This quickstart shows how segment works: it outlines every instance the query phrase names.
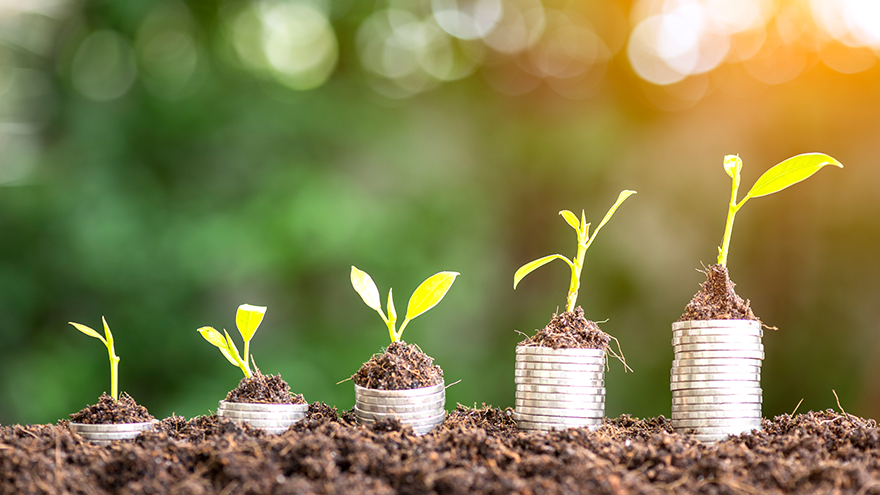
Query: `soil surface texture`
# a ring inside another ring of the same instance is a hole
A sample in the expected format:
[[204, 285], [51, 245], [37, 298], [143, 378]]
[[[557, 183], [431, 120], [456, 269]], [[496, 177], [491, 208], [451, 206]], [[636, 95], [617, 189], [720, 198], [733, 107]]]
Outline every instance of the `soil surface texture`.
[[735, 293], [734, 288], [735, 284], [730, 280], [727, 267], [715, 264], [706, 271], [707, 279], [702, 285], [700, 289], [686, 307], [684, 312], [678, 321], [725, 319], [743, 319], [760, 321], [751, 310], [749, 300], [744, 300]]
[[340, 415], [324, 404], [313, 403], [306, 419], [282, 434], [274, 436], [209, 415], [188, 420], [174, 415], [133, 441], [101, 446], [85, 441], [62, 421], [57, 425], [7, 426], [0, 428], [0, 493], [142, 494], [147, 493], [192, 494], [485, 494], [644, 493], [705, 494], [816, 493], [864, 494], [880, 492], [880, 434], [875, 421], [829, 411], [779, 417], [763, 421], [763, 430], [709, 445], [693, 440], [690, 435], [672, 432], [669, 421], [663, 417], [642, 420], [625, 416], [609, 420], [596, 432], [578, 428], [557, 432], [519, 432], [509, 410], [459, 407], [435, 431], [418, 438], [394, 421], [355, 427], [351, 413]]
[[87, 424], [114, 424], [147, 422], [155, 419], [144, 406], [140, 406], [127, 392], [121, 392], [118, 401], [114, 401], [112, 397], [102, 393], [96, 404], [87, 407], [76, 413], [70, 414], [71, 422]]
[[302, 395], [292, 395], [288, 384], [278, 375], [263, 375], [258, 370], [249, 378], [243, 378], [239, 383], [238, 387], [228, 393], [226, 398], [226, 402], [247, 403], [297, 404], [306, 404], [306, 401]]
[[433, 359], [421, 351], [417, 345], [413, 344], [408, 345], [402, 341], [390, 344], [383, 353], [374, 354], [352, 377], [354, 383], [362, 387], [383, 390], [402, 390], [426, 387], [440, 384], [443, 380], [443, 370], [438, 366], [433, 364]]
[[582, 308], [578, 306], [574, 311], [567, 311], [560, 314], [554, 314], [547, 326], [540, 330], [533, 336], [519, 343], [518, 346], [538, 346], [556, 349], [572, 348], [607, 349], [611, 337], [600, 329], [596, 323], [586, 319]]

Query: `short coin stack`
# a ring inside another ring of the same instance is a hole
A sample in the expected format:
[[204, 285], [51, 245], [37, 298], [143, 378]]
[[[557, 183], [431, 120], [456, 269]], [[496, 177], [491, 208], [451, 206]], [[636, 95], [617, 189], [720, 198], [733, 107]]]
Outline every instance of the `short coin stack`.
[[279, 434], [285, 431], [291, 426], [305, 418], [309, 405], [305, 404], [244, 403], [230, 402], [224, 400], [219, 402], [217, 413], [218, 417], [241, 423], [247, 423], [252, 427], [264, 430], [271, 433]]
[[761, 322], [752, 320], [706, 320], [676, 322], [672, 324], [674, 357], [671, 372], [672, 408], [672, 428], [681, 431], [694, 430], [696, 439], [706, 442], [713, 442], [761, 427], [762, 390], [760, 386], [761, 366], [764, 356]]
[[413, 430], [416, 435], [426, 434], [445, 420], [445, 381], [437, 385], [413, 389], [397, 390], [385, 390], [366, 388], [355, 385], [355, 394], [356, 402], [354, 410], [356, 417], [361, 424], [372, 424], [379, 420], [395, 418], [402, 424], [412, 426]]
[[128, 440], [136, 438], [139, 434], [153, 429], [158, 422], [154, 420], [149, 422], [131, 423], [89, 424], [77, 423], [71, 422], [69, 425], [70, 429], [76, 432], [86, 439], [97, 444], [108, 444], [115, 440]]
[[605, 413], [605, 398], [604, 375], [606, 362], [604, 350], [571, 348], [566, 350], [535, 346], [517, 346], [515, 370], [516, 397], [514, 418], [519, 428], [525, 430], [557, 430], [575, 427], [585, 427], [596, 429], [601, 426]]

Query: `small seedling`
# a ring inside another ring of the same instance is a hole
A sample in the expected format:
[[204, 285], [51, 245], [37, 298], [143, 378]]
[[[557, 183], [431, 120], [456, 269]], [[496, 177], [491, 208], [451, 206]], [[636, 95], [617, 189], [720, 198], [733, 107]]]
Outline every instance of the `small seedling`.
[[378, 312], [388, 328], [390, 337], [392, 342], [398, 342], [403, 332], [410, 321], [432, 308], [441, 301], [455, 280], [459, 273], [446, 271], [438, 273], [430, 277], [420, 284], [410, 298], [405, 319], [399, 330], [396, 330], [397, 315], [393, 301], [392, 289], [389, 287], [387, 306], [388, 316], [382, 311], [380, 294], [376, 285], [372, 279], [367, 273], [351, 266], [351, 281], [354, 288], [368, 306]]
[[244, 355], [242, 359], [237, 348], [225, 328], [222, 335], [212, 327], [202, 327], [197, 330], [208, 342], [219, 348], [224, 357], [233, 365], [239, 367], [248, 379], [252, 376], [249, 364], [249, 349], [250, 341], [263, 320], [267, 307], [255, 306], [248, 304], [242, 304], [238, 309], [236, 315], [236, 325], [244, 341]]
[[558, 254], [549, 255], [525, 264], [516, 271], [514, 277], [514, 290], [523, 278], [534, 270], [555, 259], [559, 259], [567, 263], [571, 270], [571, 276], [567, 302], [566, 311], [573, 311], [576, 304], [580, 282], [580, 278], [585, 254], [601, 228], [608, 222], [618, 207], [630, 196], [637, 191], [625, 190], [620, 193], [618, 198], [590, 237], [589, 232], [590, 223], [586, 222], [585, 215], [583, 209], [580, 221], [572, 211], [565, 210], [558, 212], [577, 233], [578, 245], [577, 255], [573, 261], [562, 255]]
[[735, 216], [738, 211], [749, 199], [764, 196], [775, 193], [804, 180], [814, 174], [826, 165], [831, 165], [843, 168], [842, 164], [835, 159], [827, 155], [818, 153], [805, 153], [789, 158], [769, 169], [760, 177], [741, 201], [737, 202], [737, 194], [741, 179], [742, 160], [736, 155], [726, 155], [723, 164], [725, 170], [732, 179], [732, 190], [724, 235], [718, 256], [718, 265], [726, 266], [732, 229]]
[[87, 326], [72, 322], [68, 322], [81, 332], [87, 335], [98, 339], [104, 343], [108, 351], [109, 355], [111, 374], [111, 396], [114, 401], [118, 400], [118, 365], [120, 358], [115, 354], [114, 341], [113, 336], [105, 319], [102, 315], [102, 320], [104, 329], [105, 337], [103, 337], [93, 329]]

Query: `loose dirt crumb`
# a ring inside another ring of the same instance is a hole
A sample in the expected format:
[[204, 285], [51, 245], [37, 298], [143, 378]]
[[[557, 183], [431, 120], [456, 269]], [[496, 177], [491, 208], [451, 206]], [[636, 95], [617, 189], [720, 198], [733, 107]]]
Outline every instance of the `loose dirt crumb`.
[[257, 371], [249, 378], [243, 378], [239, 383], [238, 387], [227, 394], [226, 401], [230, 402], [245, 403], [301, 404], [307, 404], [302, 395], [292, 395], [288, 384], [278, 375], [264, 375]]
[[147, 422], [156, 419], [142, 406], [138, 405], [128, 393], [122, 392], [117, 402], [105, 393], [100, 396], [97, 403], [83, 409], [76, 413], [70, 414], [71, 422], [87, 424], [114, 424]]
[[373, 355], [352, 377], [355, 383], [361, 387], [385, 390], [401, 390], [426, 387], [440, 384], [443, 380], [443, 372], [441, 368], [433, 364], [433, 359], [425, 354], [415, 344], [407, 345], [404, 341], [391, 343], [384, 352]]
[[517, 346], [534, 346], [549, 347], [554, 349], [577, 348], [599, 349], [606, 350], [611, 337], [600, 329], [596, 323], [585, 318], [583, 310], [580, 306], [573, 311], [560, 314], [554, 314], [547, 326], [540, 330], [535, 335], [520, 342]]
[[735, 284], [730, 280], [727, 267], [715, 264], [705, 272], [707, 279], [687, 306], [679, 321], [722, 319], [743, 319], [760, 321], [751, 310], [749, 300], [744, 300], [736, 294], [734, 290]]

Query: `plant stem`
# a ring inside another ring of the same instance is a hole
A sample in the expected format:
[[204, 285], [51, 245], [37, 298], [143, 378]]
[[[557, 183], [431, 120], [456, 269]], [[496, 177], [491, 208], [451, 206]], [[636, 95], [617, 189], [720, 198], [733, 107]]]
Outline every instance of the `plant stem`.
[[577, 300], [580, 283], [580, 277], [582, 269], [584, 257], [588, 246], [586, 238], [581, 236], [579, 230], [578, 237], [578, 251], [571, 267], [572, 271], [569, 293], [568, 294], [566, 311], [570, 312], [574, 310]]
[[244, 344], [244, 360], [243, 358], [245, 368], [245, 372], [248, 378], [252, 376], [249, 365], [248, 361], [249, 359], [249, 341], [245, 341]]
[[392, 341], [397, 343], [400, 339], [404, 330], [408, 323], [409, 323], [410, 319], [405, 319], [401, 326], [400, 330], [392, 337]]
[[738, 211], [739, 207], [736, 200], [738, 191], [739, 182], [735, 176], [733, 183], [731, 196], [722, 245], [718, 257], [718, 264], [722, 266], [726, 266], [732, 229], [736, 213]]
[[109, 348], [109, 354], [111, 370], [111, 396], [114, 401], [118, 400], [118, 366], [120, 359], [119, 357], [115, 355], [115, 351], [113, 343], [111, 341]]

